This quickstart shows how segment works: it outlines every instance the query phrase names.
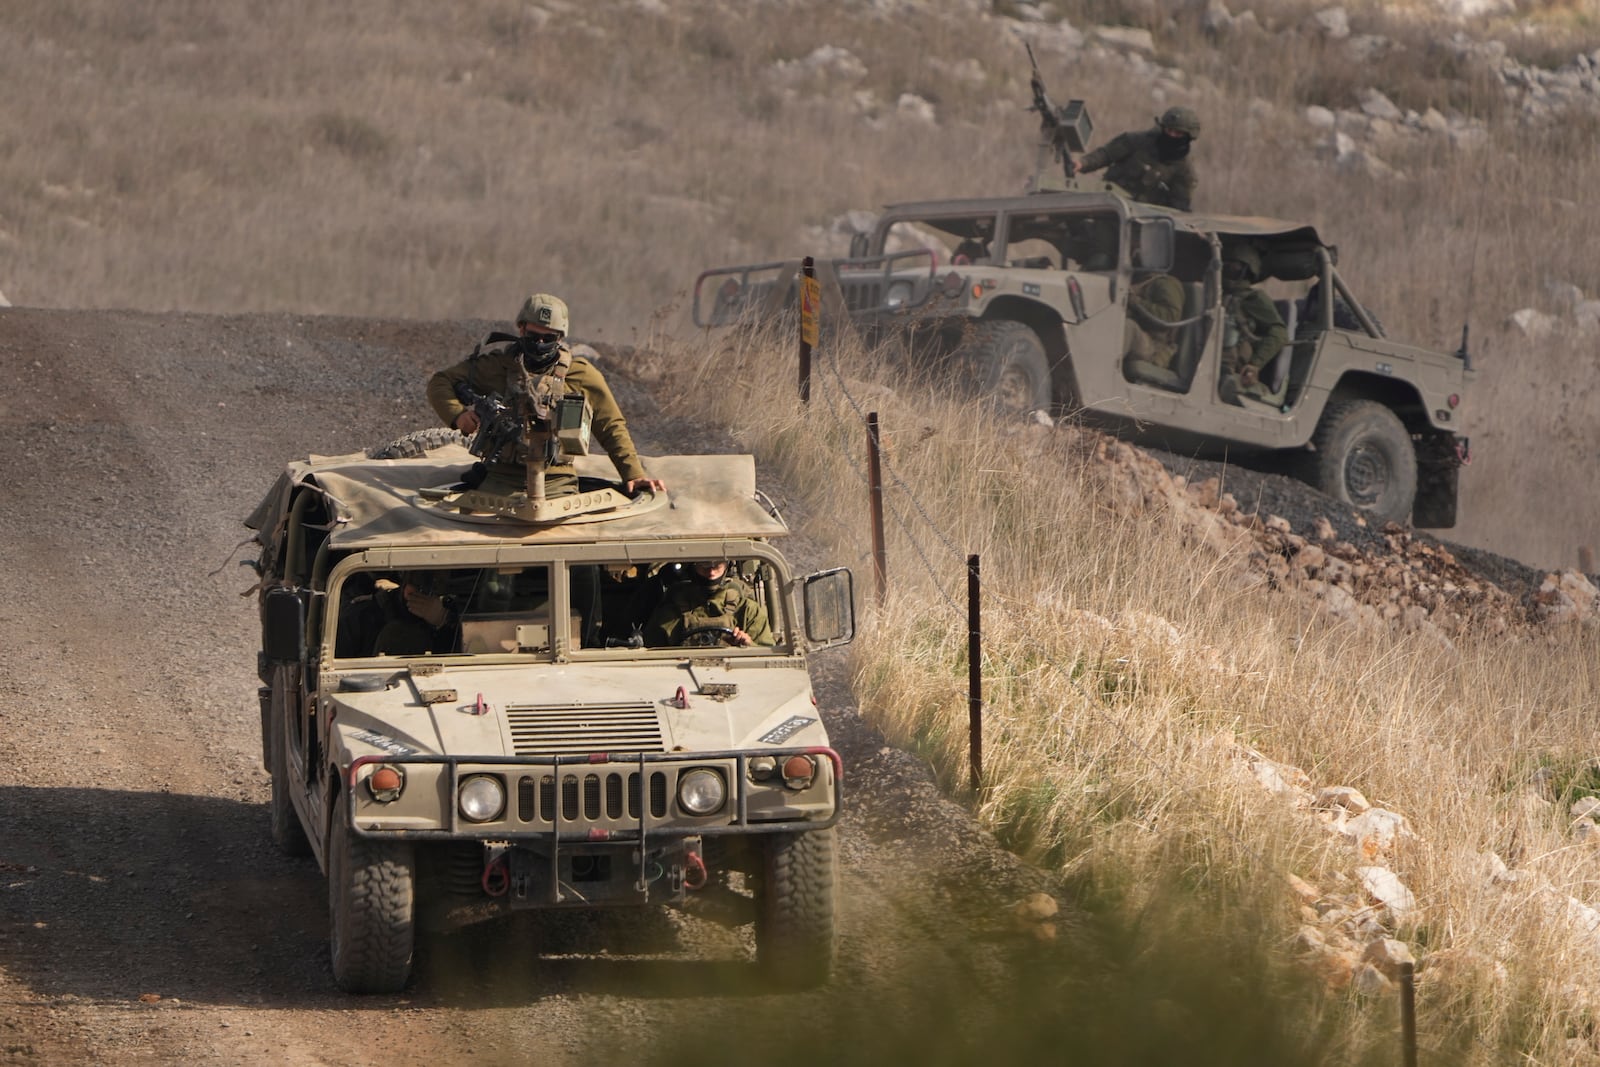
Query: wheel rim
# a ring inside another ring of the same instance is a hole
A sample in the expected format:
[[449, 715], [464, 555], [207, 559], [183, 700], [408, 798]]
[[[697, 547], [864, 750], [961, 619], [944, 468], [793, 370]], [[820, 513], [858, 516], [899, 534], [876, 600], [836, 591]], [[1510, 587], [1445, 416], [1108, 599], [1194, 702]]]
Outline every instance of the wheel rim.
[[1352, 503], [1362, 507], [1375, 507], [1386, 493], [1392, 480], [1392, 471], [1389, 458], [1383, 450], [1363, 441], [1352, 448], [1346, 459], [1344, 470], [1344, 479], [1347, 492]]
[[1034, 382], [1014, 351], [1006, 352], [1006, 361], [992, 394], [999, 409], [1005, 413], [1024, 414], [1034, 409]]

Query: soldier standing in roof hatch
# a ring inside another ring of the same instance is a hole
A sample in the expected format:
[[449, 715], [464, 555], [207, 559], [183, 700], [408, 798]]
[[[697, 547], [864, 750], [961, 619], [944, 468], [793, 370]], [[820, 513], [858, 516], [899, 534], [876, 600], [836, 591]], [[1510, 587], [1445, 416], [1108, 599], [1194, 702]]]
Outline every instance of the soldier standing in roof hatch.
[[[582, 394], [593, 412], [589, 431], [610, 457], [628, 494], [648, 489], [660, 493], [665, 486], [646, 472], [618, 405], [601, 372], [586, 357], [575, 354], [565, 342], [569, 324], [568, 306], [556, 296], [540, 293], [527, 298], [517, 316], [518, 336], [494, 333], [467, 358], [432, 375], [427, 388], [427, 400], [445, 424], [471, 436], [480, 428], [479, 414], [461, 401], [455, 389], [459, 382], [480, 395], [512, 396], [526, 378], [530, 389], [553, 395]], [[521, 491], [526, 484], [526, 465], [514, 454], [518, 441], [505, 444], [496, 455], [484, 457], [487, 473], [479, 488], [484, 492], [506, 494]], [[577, 476], [569, 457], [545, 469], [545, 492], [550, 498], [578, 492]]]
[[1193, 165], [1188, 158], [1191, 144], [1200, 134], [1200, 119], [1192, 109], [1180, 106], [1167, 109], [1156, 121], [1156, 126], [1147, 130], [1126, 132], [1077, 160], [1067, 160], [1069, 175], [1106, 169], [1106, 180], [1123, 188], [1137, 201], [1189, 211], [1198, 181]]

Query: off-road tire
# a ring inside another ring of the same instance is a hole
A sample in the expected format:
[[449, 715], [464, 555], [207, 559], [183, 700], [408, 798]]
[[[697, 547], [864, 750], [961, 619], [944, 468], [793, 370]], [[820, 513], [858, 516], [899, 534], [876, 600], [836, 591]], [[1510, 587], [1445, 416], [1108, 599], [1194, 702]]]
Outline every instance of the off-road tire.
[[837, 843], [835, 830], [830, 829], [766, 835], [762, 838], [761, 871], [757, 893], [756, 941], [758, 966], [769, 983], [787, 989], [812, 988], [829, 980], [836, 951], [835, 913], [836, 909]]
[[401, 459], [418, 457], [433, 449], [452, 444], [464, 444], [466, 439], [457, 429], [446, 427], [433, 427], [410, 432], [383, 445], [367, 449], [367, 457], [373, 459]]
[[987, 398], [1000, 413], [1020, 416], [1035, 410], [1049, 410], [1053, 394], [1049, 360], [1043, 342], [1035, 332], [1024, 323], [1006, 320], [977, 321], [963, 347], [975, 390], [981, 396]]
[[330, 944], [334, 981], [343, 992], [359, 994], [392, 993], [402, 990], [410, 977], [415, 939], [415, 863], [412, 845], [402, 841], [374, 841], [356, 836], [349, 828], [349, 797], [342, 793], [335, 808], [329, 839], [327, 866], [330, 910]]
[[269, 726], [268, 742], [270, 786], [269, 807], [271, 837], [280, 851], [290, 857], [303, 857], [311, 854], [311, 845], [290, 797], [288, 771], [285, 711], [277, 695], [280, 686], [274, 686], [273, 712]]
[[1417, 489], [1417, 457], [1410, 434], [1400, 420], [1388, 407], [1371, 400], [1332, 401], [1324, 412], [1314, 437], [1310, 482], [1326, 494], [1366, 512], [1377, 525], [1390, 521], [1403, 523], [1411, 513]]

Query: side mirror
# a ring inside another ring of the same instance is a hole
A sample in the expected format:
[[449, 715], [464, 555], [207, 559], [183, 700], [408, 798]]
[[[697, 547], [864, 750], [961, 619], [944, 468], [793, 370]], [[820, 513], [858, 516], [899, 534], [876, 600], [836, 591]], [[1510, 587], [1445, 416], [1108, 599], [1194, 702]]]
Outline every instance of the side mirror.
[[286, 587], [275, 587], [267, 592], [262, 607], [263, 654], [269, 662], [280, 664], [296, 664], [301, 662], [305, 654], [306, 604], [299, 593]]
[[806, 638], [811, 648], [823, 648], [849, 641], [854, 635], [853, 578], [849, 569], [839, 568], [810, 575], [803, 580], [802, 591]]
[[849, 258], [856, 259], [867, 257], [871, 235], [865, 233], [854, 233], [851, 238], [849, 249]]
[[1175, 227], [1171, 218], [1133, 219], [1130, 224], [1133, 228], [1130, 251], [1131, 267], [1137, 270], [1164, 272], [1170, 271], [1174, 260], [1175, 238]]

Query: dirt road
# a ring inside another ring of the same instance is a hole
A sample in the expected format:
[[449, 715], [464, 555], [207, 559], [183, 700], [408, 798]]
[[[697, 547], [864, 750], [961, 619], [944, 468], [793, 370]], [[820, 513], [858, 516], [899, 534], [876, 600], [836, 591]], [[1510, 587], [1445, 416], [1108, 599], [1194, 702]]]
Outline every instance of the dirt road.
[[[0, 361], [12, 372], [3, 418], [7, 495], [0, 519], [0, 1007], [0, 1065], [98, 1061], [357, 1064], [453, 1062], [472, 1054], [497, 1062], [567, 1063], [666, 1034], [686, 1015], [777, 1010], [781, 999], [755, 991], [745, 934], [679, 913], [538, 923], [524, 942], [488, 947], [429, 945], [413, 988], [400, 997], [348, 998], [333, 990], [327, 962], [325, 885], [313, 861], [284, 859], [269, 842], [255, 698], [257, 633], [251, 573], [235, 563], [243, 518], [290, 456], [352, 451], [433, 421], [421, 397], [425, 374], [468, 349], [489, 324], [0, 310]], [[1045, 883], [939, 797], [918, 761], [886, 747], [851, 706], [842, 652], [817, 658], [818, 698], [847, 767], [841, 965], [832, 990], [806, 997], [850, 999], [895, 981], [906, 926], [936, 945], [945, 930], [991, 931], [997, 960], [1017, 949], [1005, 908]], [[621, 366], [606, 366], [644, 453], [733, 450], [729, 442], [671, 434]], [[785, 547], [806, 563], [817, 551], [802, 541]], [[766, 486], [792, 517], [781, 486]]]

